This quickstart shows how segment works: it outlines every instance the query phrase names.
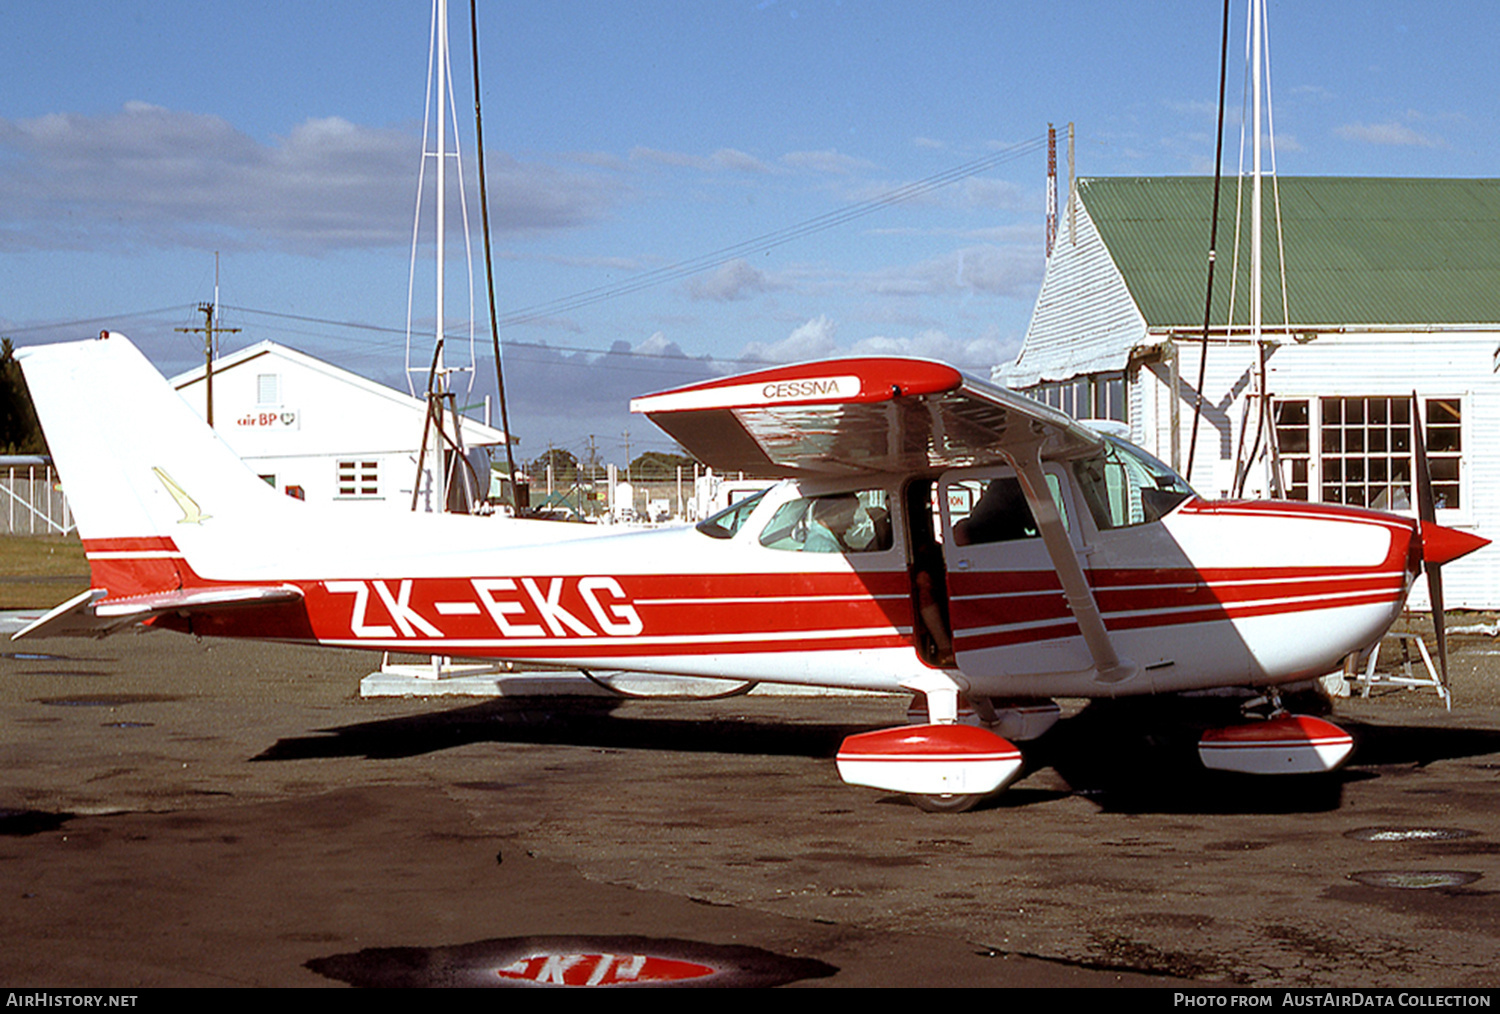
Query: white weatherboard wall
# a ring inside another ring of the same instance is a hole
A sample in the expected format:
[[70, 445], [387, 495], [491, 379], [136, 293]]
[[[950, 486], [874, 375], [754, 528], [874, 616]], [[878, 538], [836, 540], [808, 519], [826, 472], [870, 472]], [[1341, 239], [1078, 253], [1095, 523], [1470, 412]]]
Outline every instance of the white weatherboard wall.
[[[1348, 248], [1328, 231], [1326, 217], [1313, 216], [1308, 248], [1351, 277], [1330, 277], [1337, 298], [1324, 300], [1316, 312], [1336, 315], [1334, 320], [1293, 321], [1294, 337], [1282, 335], [1268, 365], [1267, 389], [1273, 399], [1308, 400], [1310, 499], [1322, 497], [1319, 409], [1333, 410], [1332, 398], [1382, 398], [1457, 399], [1460, 409], [1459, 507], [1440, 511], [1437, 521], [1500, 542], [1500, 325], [1493, 321], [1493, 303], [1457, 288], [1465, 277], [1488, 277], [1492, 232], [1474, 233], [1467, 209], [1485, 209], [1491, 181], [1474, 181], [1453, 191], [1453, 181], [1413, 181], [1422, 191], [1416, 205], [1450, 217], [1452, 251], [1420, 246], [1408, 252], [1367, 229], [1350, 227]], [[1180, 209], [1117, 190], [1120, 204], [1101, 203], [1112, 214], [1107, 245], [1086, 205], [1083, 187], [1065, 211], [1018, 360], [995, 367], [991, 379], [1016, 389], [1034, 389], [1057, 404], [1074, 405], [1091, 386], [1109, 392], [1122, 371], [1132, 439], [1164, 461], [1187, 467], [1201, 345], [1190, 333], [1203, 311], [1181, 303], [1187, 260], [1148, 244], [1185, 242], [1175, 226]], [[1190, 482], [1207, 497], [1225, 496], [1232, 489], [1243, 427], [1253, 434], [1259, 420], [1244, 413], [1256, 385], [1257, 352], [1242, 333], [1226, 344], [1221, 323], [1208, 353], [1203, 416]], [[1381, 270], [1432, 273], [1433, 285], [1412, 291], [1439, 324], [1389, 325], [1362, 315], [1371, 295], [1359, 285], [1381, 285]], [[1493, 545], [1445, 568], [1446, 605], [1500, 610], [1500, 546]], [[1172, 445], [1170, 368], [1163, 355], [1175, 344], [1179, 382], [1177, 445]], [[1263, 464], [1251, 469], [1244, 494], [1259, 498], [1269, 494], [1269, 472]], [[1140, 264], [1141, 277], [1129, 279], [1155, 309], [1143, 312], [1120, 269], [1120, 263]], [[1352, 223], [1367, 223], [1378, 209], [1357, 202], [1338, 212]], [[1335, 197], [1371, 181], [1334, 181], [1318, 192]], [[1413, 593], [1412, 605], [1426, 606], [1425, 581]], [[1329, 435], [1351, 436], [1352, 428], [1328, 426]], [[1220, 261], [1221, 285], [1230, 263]]]
[[[216, 361], [213, 380], [215, 430], [253, 470], [278, 488], [301, 487], [308, 501], [336, 502], [409, 511], [426, 409], [425, 402], [276, 343], [266, 341]], [[204, 371], [201, 367], [172, 379], [172, 384], [200, 416], [206, 415]], [[503, 443], [501, 432], [464, 418], [464, 439], [466, 448]], [[422, 476], [419, 510], [436, 509], [431, 471]]]
[[[1498, 334], [1478, 329], [1326, 334], [1304, 344], [1281, 344], [1269, 358], [1268, 381], [1273, 398], [1388, 397], [1459, 398], [1462, 406], [1461, 424], [1460, 507], [1438, 512], [1438, 522], [1500, 542], [1500, 376], [1494, 369]], [[1205, 401], [1220, 408], [1201, 421], [1192, 483], [1207, 497], [1226, 494], [1231, 476], [1253, 353], [1249, 346], [1212, 345], [1209, 350]], [[1489, 547], [1444, 568], [1444, 596], [1448, 608], [1500, 608], [1500, 548]], [[1155, 455], [1171, 460], [1168, 374], [1164, 365], [1152, 362], [1129, 376], [1130, 385], [1140, 388], [1142, 415], [1132, 420], [1133, 437]], [[1198, 360], [1197, 343], [1180, 343], [1182, 463], [1186, 470]], [[1268, 496], [1265, 471], [1257, 471], [1247, 485], [1246, 496]], [[1414, 608], [1428, 608], [1425, 581], [1419, 581], [1410, 600]]]
[[1132, 298], [1115, 263], [1081, 201], [1076, 208], [1076, 229], [1071, 235], [1065, 223], [1049, 263], [1018, 362], [997, 368], [995, 380], [1017, 388], [1029, 387], [1041, 381], [1062, 380], [1083, 374], [1124, 370], [1131, 350], [1147, 338], [1147, 323]]

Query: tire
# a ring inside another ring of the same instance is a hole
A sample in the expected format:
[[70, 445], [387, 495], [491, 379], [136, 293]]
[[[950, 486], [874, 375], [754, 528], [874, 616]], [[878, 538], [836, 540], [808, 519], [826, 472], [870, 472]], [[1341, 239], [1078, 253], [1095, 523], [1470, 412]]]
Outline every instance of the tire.
[[940, 795], [922, 794], [909, 794], [909, 799], [917, 808], [930, 813], [959, 813], [968, 811], [985, 798], [985, 794], [944, 794]]

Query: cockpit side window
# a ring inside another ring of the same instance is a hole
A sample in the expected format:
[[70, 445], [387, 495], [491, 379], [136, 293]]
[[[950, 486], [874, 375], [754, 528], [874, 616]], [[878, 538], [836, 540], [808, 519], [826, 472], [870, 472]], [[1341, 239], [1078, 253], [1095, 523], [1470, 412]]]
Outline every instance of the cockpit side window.
[[1082, 496], [1099, 531], [1156, 522], [1183, 501], [1195, 495], [1187, 482], [1164, 464], [1137, 448], [1107, 439], [1101, 454], [1075, 462], [1072, 467]]
[[768, 491], [762, 490], [701, 521], [696, 527], [698, 531], [717, 539], [730, 539], [738, 532]]
[[[1018, 479], [1011, 474], [991, 479], [964, 479], [949, 482], [945, 489], [952, 524], [953, 540], [956, 545], [979, 545], [1039, 537], [1039, 531]], [[1069, 522], [1058, 476], [1049, 472], [1046, 477], [1050, 493], [1066, 528]]]
[[759, 542], [768, 548], [785, 551], [853, 554], [885, 551], [893, 547], [893, 535], [889, 499], [885, 490], [866, 490], [857, 492], [800, 498], [781, 505], [760, 536]]

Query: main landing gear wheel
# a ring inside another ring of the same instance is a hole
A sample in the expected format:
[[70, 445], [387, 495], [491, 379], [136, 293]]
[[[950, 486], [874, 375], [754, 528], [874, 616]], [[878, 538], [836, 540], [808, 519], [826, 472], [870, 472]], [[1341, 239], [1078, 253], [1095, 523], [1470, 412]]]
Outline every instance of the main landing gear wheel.
[[920, 794], [912, 793], [907, 797], [917, 808], [930, 813], [960, 813], [970, 810], [986, 797], [986, 794]]

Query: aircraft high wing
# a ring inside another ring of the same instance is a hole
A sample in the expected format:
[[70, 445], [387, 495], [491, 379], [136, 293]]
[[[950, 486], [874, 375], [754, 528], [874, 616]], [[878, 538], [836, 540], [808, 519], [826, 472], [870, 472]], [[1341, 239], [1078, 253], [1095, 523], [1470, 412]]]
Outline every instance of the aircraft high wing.
[[1415, 575], [1477, 548], [1486, 541], [1418, 519], [1318, 504], [1205, 502], [1160, 461], [1035, 402], [927, 361], [864, 358], [781, 367], [650, 395], [632, 403], [710, 466], [784, 476], [788, 480], [694, 527], [619, 534], [553, 523], [335, 510], [282, 497], [250, 473], [124, 337], [22, 350], [19, 356], [90, 560], [93, 587], [16, 636], [109, 632], [128, 623], [220, 636], [912, 693], [927, 709], [921, 724], [849, 737], [838, 763], [846, 781], [910, 794], [928, 809], [962, 809], [1016, 776], [1023, 756], [1010, 740], [1034, 739], [1058, 716], [1054, 697], [1111, 697], [1239, 687], [1263, 689], [1271, 714], [1204, 732], [1199, 753], [1209, 767], [1269, 773], [1325, 772], [1345, 760], [1353, 741], [1330, 721], [1282, 713], [1275, 688], [1318, 676], [1376, 641], [1397, 615]]

